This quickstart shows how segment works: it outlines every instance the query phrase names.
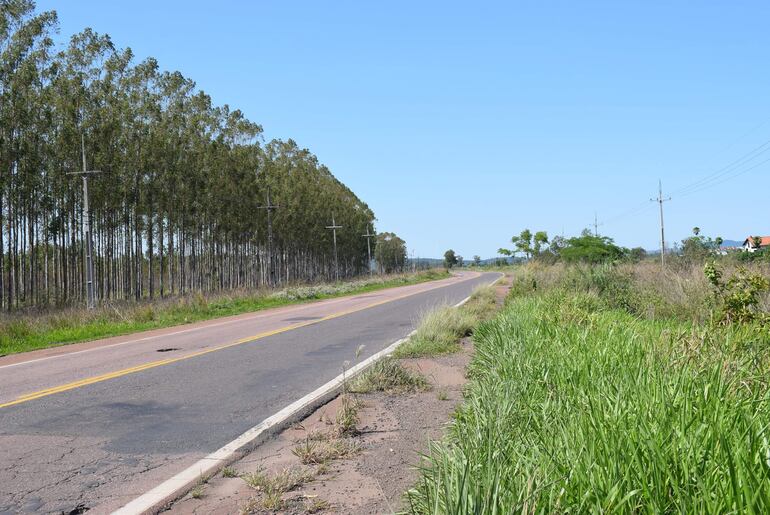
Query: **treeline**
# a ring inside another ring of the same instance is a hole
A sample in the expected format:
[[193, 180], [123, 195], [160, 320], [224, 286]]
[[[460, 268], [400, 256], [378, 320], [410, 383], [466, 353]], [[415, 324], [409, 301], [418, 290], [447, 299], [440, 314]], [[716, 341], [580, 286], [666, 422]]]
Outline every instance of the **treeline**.
[[646, 255], [646, 251], [641, 248], [628, 249], [616, 245], [612, 238], [591, 233], [587, 228], [579, 236], [568, 238], [557, 236], [550, 239], [546, 231], [538, 231], [534, 233], [528, 229], [524, 229], [519, 235], [511, 237], [512, 249], [502, 248], [498, 249], [498, 254], [505, 256], [506, 263], [509, 255], [515, 260], [518, 254], [522, 255], [525, 260], [535, 260], [547, 263], [553, 263], [558, 261], [569, 262], [597, 263], [627, 259], [633, 261], [642, 260]]
[[[81, 177], [67, 174], [80, 171], [84, 165], [81, 141], [89, 170], [103, 171], [89, 180], [90, 208], [94, 246], [95, 291], [97, 299], [137, 299], [196, 291], [210, 291], [334, 277], [334, 256], [330, 226], [332, 215], [343, 228], [337, 231], [340, 276], [345, 277], [367, 270], [367, 242], [362, 236], [373, 223], [374, 213], [309, 152], [290, 141], [264, 141], [261, 127], [231, 107], [213, 105], [211, 98], [180, 73], [162, 71], [152, 57], [136, 64], [130, 49], [116, 49], [109, 37], [87, 29], [73, 37], [65, 49], [57, 49], [51, 37], [58, 23], [55, 12], [36, 13], [30, 0], [0, 0], [0, 284], [0, 307], [7, 310], [27, 306], [81, 302], [85, 297], [84, 206]], [[268, 190], [272, 204], [272, 246], [268, 241], [266, 200]]]

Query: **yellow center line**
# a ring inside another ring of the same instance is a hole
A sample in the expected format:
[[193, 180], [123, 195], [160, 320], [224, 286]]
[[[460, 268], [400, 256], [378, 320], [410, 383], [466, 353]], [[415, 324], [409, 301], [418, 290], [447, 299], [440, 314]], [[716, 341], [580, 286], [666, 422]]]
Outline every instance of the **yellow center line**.
[[183, 356], [150, 362], [132, 367], [87, 378], [61, 385], [22, 395], [11, 401], [0, 404], [0, 409], [20, 404], [44, 397], [135, 373], [197, 357], [217, 351], [226, 349], [311, 325], [319, 323], [391, 302], [434, 289], [418, 291], [355, 308], [330, 314], [318, 319], [303, 322], [260, 333], [240, 339], [228, 344], [191, 353]]

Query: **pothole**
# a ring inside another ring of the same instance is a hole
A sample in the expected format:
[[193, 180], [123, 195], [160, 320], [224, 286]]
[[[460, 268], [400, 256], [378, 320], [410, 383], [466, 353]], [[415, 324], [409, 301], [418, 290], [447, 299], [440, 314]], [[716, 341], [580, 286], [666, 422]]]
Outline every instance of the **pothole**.
[[69, 511], [68, 512], [62, 511], [62, 515], [82, 515], [91, 509], [84, 504], [78, 504], [76, 507]]

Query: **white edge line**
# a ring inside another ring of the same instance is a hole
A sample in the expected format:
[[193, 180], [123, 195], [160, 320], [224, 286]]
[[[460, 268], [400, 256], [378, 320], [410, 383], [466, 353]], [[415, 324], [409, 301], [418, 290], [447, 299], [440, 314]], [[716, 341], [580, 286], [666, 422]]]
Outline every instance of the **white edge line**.
[[[412, 337], [417, 332], [414, 330], [404, 337], [347, 370], [345, 374], [341, 374], [317, 389], [285, 407], [216, 451], [206, 456], [184, 470], [115, 511], [112, 515], [134, 515], [155, 514], [190, 490], [200, 478], [210, 476], [216, 473], [222, 468], [238, 460], [242, 454], [255, 447], [271, 435], [282, 430], [334, 397], [341, 388], [344, 378], [350, 378], [358, 374], [378, 360], [393, 353], [397, 347]], [[469, 296], [453, 306], [460, 307], [470, 299]], [[505, 276], [503, 274], [489, 285], [495, 284]]]

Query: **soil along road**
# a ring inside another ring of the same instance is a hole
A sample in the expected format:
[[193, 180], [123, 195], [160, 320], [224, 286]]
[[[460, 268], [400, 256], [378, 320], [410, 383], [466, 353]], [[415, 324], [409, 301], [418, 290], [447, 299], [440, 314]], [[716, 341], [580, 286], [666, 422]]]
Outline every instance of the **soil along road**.
[[492, 282], [498, 274], [463, 273], [459, 277], [361, 295], [284, 308], [87, 344], [69, 346], [63, 354], [26, 354], [27, 362], [14, 355], [0, 360], [0, 513], [21, 511], [60, 512], [89, 509], [91, 513], [110, 512], [217, 449], [287, 405], [335, 377], [346, 360], [354, 360], [358, 345], [366, 345], [360, 359], [370, 356], [411, 331], [419, 315], [433, 305], [461, 301], [479, 284]]

